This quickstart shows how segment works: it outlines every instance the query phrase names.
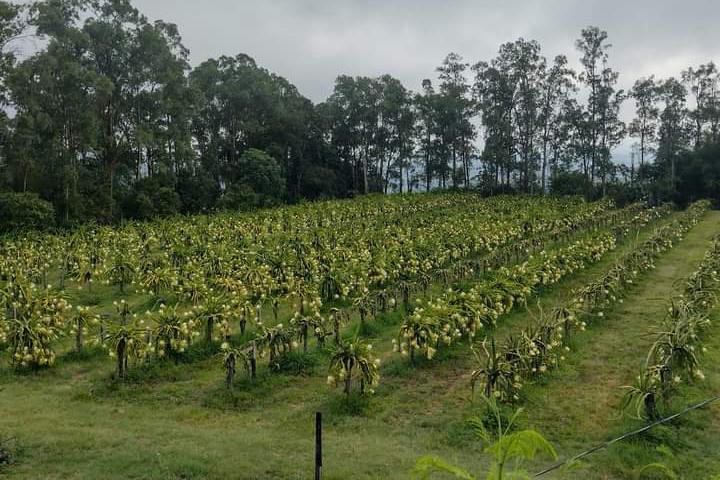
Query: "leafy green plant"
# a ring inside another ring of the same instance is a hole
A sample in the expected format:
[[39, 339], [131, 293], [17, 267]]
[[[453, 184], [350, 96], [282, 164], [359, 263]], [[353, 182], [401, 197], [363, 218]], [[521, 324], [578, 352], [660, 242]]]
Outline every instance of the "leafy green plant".
[[136, 271], [134, 264], [124, 256], [118, 255], [115, 259], [111, 267], [108, 272], [111, 280], [115, 283], [119, 285], [121, 294], [125, 294], [125, 285], [132, 281], [135, 275]]
[[238, 362], [242, 362], [249, 375], [250, 371], [250, 362], [251, 356], [248, 352], [248, 347], [232, 347], [227, 343], [223, 343], [221, 349], [221, 355], [223, 364], [226, 370], [226, 385], [228, 389], [232, 388]]
[[359, 382], [361, 394], [374, 392], [373, 388], [378, 385], [380, 377], [378, 369], [380, 361], [371, 355], [372, 345], [364, 342], [356, 337], [353, 341], [341, 341], [339, 345], [335, 346], [332, 355], [329, 369], [328, 384], [333, 387], [337, 386], [338, 381], [343, 382], [343, 390], [348, 398], [351, 392], [353, 376], [356, 371]]
[[471, 348], [479, 367], [471, 373], [471, 388], [473, 396], [477, 382], [483, 384], [483, 398], [492, 398], [510, 402], [519, 400], [519, 391], [522, 386], [520, 382], [520, 378], [514, 367], [513, 362], [503, 353], [497, 351], [494, 338], [490, 340], [490, 348], [487, 347], [487, 340], [484, 340], [481, 345], [484, 351], [484, 355], [480, 355], [472, 346]]
[[90, 325], [98, 325], [100, 321], [99, 316], [92, 311], [91, 307], [84, 307], [78, 305], [73, 313], [69, 317], [68, 321], [70, 334], [75, 336], [76, 349], [78, 352], [82, 350], [84, 340], [89, 332]]
[[665, 465], [661, 463], [650, 463], [638, 469], [634, 476], [635, 478], [639, 480], [646, 477], [647, 474], [652, 474], [651, 478], [655, 478], [659, 475], [672, 480], [675, 480], [679, 478], [670, 468]]
[[[468, 421], [477, 436], [484, 444], [484, 452], [491, 454], [492, 462], [490, 469], [485, 476], [487, 480], [520, 479], [528, 479], [532, 477], [521, 467], [523, 460], [533, 460], [537, 455], [544, 454], [556, 461], [557, 454], [551, 444], [540, 434], [533, 430], [512, 431], [518, 416], [523, 412], [519, 408], [505, 424], [498, 403], [492, 398], [483, 397], [492, 411], [498, 428], [494, 433], [488, 430], [480, 417], [473, 417]], [[432, 456], [425, 456], [418, 460], [415, 467], [410, 473], [411, 477], [420, 480], [429, 479], [435, 472], [444, 472], [464, 480], [473, 480], [477, 478], [468, 471], [448, 463], [439, 458]]]
[[155, 352], [160, 358], [168, 354], [174, 357], [185, 352], [190, 344], [200, 334], [195, 330], [196, 326], [195, 320], [190, 316], [189, 312], [181, 312], [178, 304], [171, 308], [161, 305], [157, 314], [153, 315], [154, 325], [152, 332], [155, 339]]
[[623, 398], [622, 405], [622, 409], [627, 410], [631, 410], [636, 418], [652, 421], [660, 418], [657, 405], [663, 394], [663, 387], [660, 379], [661, 373], [656, 369], [648, 368], [641, 372], [637, 377], [634, 385], [624, 387], [627, 391]]
[[131, 316], [129, 306], [123, 302], [118, 308], [118, 313], [120, 318], [106, 324], [106, 336], [104, 340], [110, 356], [116, 358], [117, 366], [116, 372], [119, 379], [124, 379], [128, 368], [128, 359], [133, 357], [136, 358], [143, 358], [147, 355], [148, 347], [145, 343], [146, 328], [136, 316]]

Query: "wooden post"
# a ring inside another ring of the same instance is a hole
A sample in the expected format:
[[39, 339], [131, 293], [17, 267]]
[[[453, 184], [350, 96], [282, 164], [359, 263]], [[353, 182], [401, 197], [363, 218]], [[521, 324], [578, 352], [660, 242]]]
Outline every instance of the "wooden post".
[[315, 438], [316, 442], [315, 455], [315, 480], [320, 480], [322, 473], [322, 416], [321, 412], [316, 412], [316, 433]]

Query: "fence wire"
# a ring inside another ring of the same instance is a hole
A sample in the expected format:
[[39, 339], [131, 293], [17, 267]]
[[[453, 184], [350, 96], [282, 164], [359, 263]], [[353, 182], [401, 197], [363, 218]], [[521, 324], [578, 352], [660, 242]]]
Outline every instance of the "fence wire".
[[720, 400], [720, 395], [714, 397], [694, 405], [692, 405], [675, 414], [647, 425], [643, 427], [603, 443], [564, 461], [550, 467], [535, 474], [534, 477], [539, 477], [545, 474], [558, 469], [569, 463], [579, 460], [590, 454], [608, 447], [620, 441], [647, 431], [657, 426], [668, 422], [689, 412], [708, 405]]

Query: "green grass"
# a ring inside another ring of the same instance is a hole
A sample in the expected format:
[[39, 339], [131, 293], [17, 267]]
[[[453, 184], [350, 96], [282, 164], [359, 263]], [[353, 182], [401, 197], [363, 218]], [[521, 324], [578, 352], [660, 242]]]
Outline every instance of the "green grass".
[[[391, 352], [391, 340], [402, 318], [401, 308], [379, 316], [366, 333], [383, 360], [381, 385], [372, 398], [345, 397], [340, 390], [330, 390], [325, 383], [328, 359], [311, 344], [310, 355], [297, 354], [282, 373], [270, 374], [263, 358], [255, 382], [239, 367], [232, 391], [225, 390], [223, 370], [216, 356], [217, 345], [197, 345], [179, 360], [131, 368], [131, 380], [119, 383], [112, 379], [113, 362], [99, 349], [80, 354], [67, 351], [53, 370], [17, 374], [0, 368], [0, 450], [6, 445], [14, 460], [9, 466], [0, 466], [0, 475], [9, 478], [52, 478], [75, 479], [116, 478], [309, 478], [312, 472], [314, 411], [324, 412], [324, 479], [370, 479], [403, 478], [421, 455], [434, 454], [479, 473], [488, 464], [479, 444], [465, 424], [466, 417], [483, 413], [480, 403], [471, 403], [468, 376], [473, 364], [467, 342], [440, 351], [433, 361], [418, 359], [416, 367]], [[605, 321], [572, 338], [575, 346], [562, 368], [531, 388], [521, 424], [545, 433], [564, 458], [636, 426], [636, 422], [620, 417], [617, 408], [622, 391], [642, 362], [647, 340], [640, 337], [658, 317], [676, 279], [686, 276], [701, 259], [710, 235], [720, 230], [720, 213], [711, 213], [657, 263], [657, 269], [646, 274], [624, 303], [606, 314]], [[627, 478], [632, 470], [646, 463], [662, 461], [688, 478], [705, 478], [720, 471], [720, 406], [715, 406], [632, 442], [627, 442], [589, 458], [590, 468], [563, 478]], [[545, 309], [565, 303], [569, 289], [585, 284], [631, 247], [627, 241], [600, 261], [539, 293]], [[676, 402], [686, 404], [720, 389], [720, 327], [708, 333], [708, 353], [703, 362], [708, 380], [702, 385], [688, 387]], [[532, 315], [520, 308], [502, 318], [495, 334], [502, 337], [528, 324]], [[94, 300], [103, 308], [117, 295], [117, 287], [96, 285], [83, 301]], [[342, 335], [353, 335], [359, 322], [356, 316]], [[280, 319], [292, 315], [292, 305], [282, 305]], [[659, 452], [657, 446], [667, 446], [676, 457]], [[128, 294], [131, 301], [148, 301]], [[273, 318], [269, 308], [263, 318]], [[541, 460], [532, 466], [543, 468]]]
[[[720, 212], [710, 212], [702, 222], [687, 234], [683, 242], [662, 256], [656, 264], [656, 269], [644, 275], [625, 302], [606, 313], [602, 324], [596, 322], [573, 338], [574, 347], [562, 369], [549, 375], [543, 384], [531, 389], [527, 412], [529, 425], [545, 433], [566, 457], [638, 427], [642, 424], [619, 411], [624, 385], [630, 385], [642, 366], [653, 339], [647, 335], [662, 320], [670, 297], [677, 292], [676, 281], [690, 275], [700, 262], [713, 234], [720, 230]], [[589, 458], [590, 468], [582, 474], [587, 479], [629, 478], [638, 467], [655, 462], [662, 462], [687, 479], [705, 479], [720, 472], [720, 441], [711, 438], [720, 431], [720, 404], [705, 410], [692, 413], [677, 422], [653, 430], [646, 435], [616, 445]], [[707, 381], [691, 388], [686, 387], [662, 413], [671, 414], [692, 403], [720, 393], [720, 329], [716, 324], [708, 333], [708, 353], [702, 362], [708, 377]], [[674, 456], [658, 451], [668, 447]]]

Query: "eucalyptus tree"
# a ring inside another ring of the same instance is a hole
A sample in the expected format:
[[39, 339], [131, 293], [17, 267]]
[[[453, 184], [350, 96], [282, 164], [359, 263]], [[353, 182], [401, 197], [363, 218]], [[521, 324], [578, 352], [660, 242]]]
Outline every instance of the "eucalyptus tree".
[[[106, 172], [108, 193], [108, 218], [114, 218], [114, 192], [117, 168], [127, 157], [136, 157], [136, 170], [145, 150], [145, 163], [150, 171], [153, 167], [153, 153], [143, 137], [154, 118], [166, 117], [168, 113], [160, 97], [173, 86], [173, 82], [182, 82], [184, 71], [188, 68], [186, 60], [187, 52], [182, 46], [176, 26], [159, 21], [152, 24], [126, 0], [111, 1], [94, 1], [90, 3], [91, 15], [84, 23], [81, 30], [87, 38], [88, 47], [82, 58], [84, 64], [95, 71], [100, 78], [96, 93], [96, 111], [100, 125], [98, 142], [99, 157]], [[168, 142], [166, 154], [173, 151], [173, 142]], [[168, 124], [173, 120], [165, 118]], [[190, 141], [186, 138], [180, 141]]]
[[398, 178], [399, 193], [403, 193], [403, 184], [410, 182], [402, 177], [404, 173], [409, 174], [410, 167], [408, 161], [414, 150], [414, 137], [415, 113], [412, 107], [412, 93], [405, 88], [400, 81], [388, 75], [383, 75], [378, 80], [381, 91], [380, 116], [380, 143], [383, 147], [378, 149], [380, 165], [379, 171], [383, 193], [388, 193], [391, 178]]
[[192, 132], [198, 147], [200, 162], [218, 184], [231, 183], [235, 180], [232, 172], [242, 154], [245, 150], [254, 146], [255, 138], [263, 135], [265, 126], [270, 116], [267, 106], [271, 103], [268, 74], [258, 67], [254, 60], [247, 55], [241, 54], [234, 57], [223, 56], [217, 59], [210, 59], [203, 62], [190, 73], [190, 82], [193, 89], [197, 92], [199, 99], [198, 113], [192, 121]]
[[513, 161], [516, 151], [513, 133], [513, 112], [516, 106], [516, 85], [502, 57], [498, 56], [490, 62], [479, 62], [474, 65], [475, 79], [473, 89], [474, 96], [476, 100], [484, 129], [485, 145], [483, 153], [483, 157], [495, 174], [491, 175], [494, 180], [492, 187], [504, 184], [506, 188], [510, 186], [510, 180], [513, 167]]
[[546, 59], [540, 55], [540, 44], [536, 41], [527, 41], [521, 38], [516, 41], [501, 46], [500, 55], [507, 57], [510, 73], [517, 86], [516, 96], [517, 100], [514, 112], [513, 130], [516, 141], [519, 164], [520, 183], [523, 191], [530, 192], [535, 179], [538, 154], [536, 147], [539, 134], [541, 130], [542, 79], [545, 75], [546, 67]]
[[612, 47], [607, 41], [608, 36], [606, 31], [601, 30], [597, 27], [591, 26], [581, 30], [581, 36], [576, 42], [576, 48], [582, 54], [581, 61], [583, 70], [579, 78], [588, 90], [587, 113], [587, 125], [583, 133], [589, 137], [585, 143], [587, 147], [586, 163], [584, 170], [586, 177], [586, 194], [590, 195], [596, 179], [600, 175], [604, 186], [607, 170], [609, 166], [611, 149], [618, 143], [617, 137], [621, 136], [623, 127], [618, 117], [619, 108], [624, 98], [623, 92], [616, 90], [619, 74], [607, 66], [608, 58], [608, 49]]
[[[28, 158], [28, 153], [32, 128], [26, 118], [21, 121], [12, 121], [8, 116], [8, 109], [12, 104], [8, 90], [8, 78], [11, 74], [17, 58], [13, 43], [20, 38], [27, 27], [27, 21], [23, 18], [24, 7], [11, 2], [0, 1], [0, 143], [3, 147], [0, 151], [0, 173], [7, 177], [13, 177], [18, 170], [27, 173], [31, 163]], [[19, 129], [26, 135], [14, 134], [18, 129], [18, 125], [24, 128]], [[27, 181], [22, 183], [22, 191], [27, 191]]]
[[439, 97], [434, 88], [430, 79], [424, 79], [422, 82], [422, 93], [415, 93], [414, 100], [415, 111], [417, 120], [415, 133], [419, 150], [419, 155], [426, 191], [430, 191], [434, 175], [438, 170], [434, 164], [434, 160], [438, 149], [436, 136], [439, 122], [437, 105]]
[[594, 179], [595, 166], [598, 159], [599, 127], [598, 127], [601, 105], [603, 101], [601, 94], [602, 70], [607, 62], [608, 56], [606, 50], [612, 46], [607, 43], [607, 32], [591, 26], [581, 30], [581, 38], [576, 41], [576, 48], [582, 54], [581, 61], [584, 70], [580, 75], [580, 80], [589, 91], [587, 108], [588, 114], [588, 128], [584, 131], [589, 137], [589, 149], [587, 159], [588, 164], [584, 166], [586, 178], [586, 188], [588, 195]]
[[[252, 58], [243, 53], [233, 57], [225, 56], [203, 62], [190, 73], [189, 81], [198, 98], [198, 113], [192, 120], [192, 132], [199, 154], [200, 166], [207, 171], [217, 185], [227, 187], [244, 181], [247, 171], [246, 153], [254, 149], [257, 154], [261, 151], [272, 157], [271, 163], [277, 162], [280, 169], [280, 192], [272, 195], [283, 197], [286, 186], [297, 196], [299, 189], [298, 182], [302, 175], [304, 139], [312, 113], [309, 101], [300, 95], [295, 87], [285, 79], [273, 74], [258, 66]], [[265, 195], [269, 192], [253, 190], [256, 195]]]
[[549, 158], [549, 149], [554, 158], [553, 164], [557, 166], [557, 161], [566, 136], [566, 131], [563, 110], [564, 103], [576, 89], [574, 82], [576, 73], [569, 67], [567, 57], [558, 54], [553, 61], [552, 65], [545, 73], [541, 81], [541, 97], [539, 117], [541, 124], [541, 131], [540, 135], [542, 162], [540, 175], [541, 179], [541, 191], [546, 194], [547, 169]]
[[436, 70], [439, 75], [440, 114], [442, 123], [444, 127], [441, 139], [446, 146], [452, 163], [451, 172], [452, 189], [458, 189], [458, 156], [462, 166], [462, 181], [465, 188], [469, 188], [469, 175], [471, 158], [471, 143], [476, 135], [475, 129], [470, 120], [474, 114], [474, 105], [470, 95], [471, 89], [465, 74], [470, 65], [464, 62], [461, 56], [455, 53], [450, 53]]
[[692, 133], [691, 119], [686, 108], [687, 88], [677, 79], [672, 77], [659, 84], [658, 89], [659, 98], [663, 105], [659, 116], [658, 137], [657, 160], [669, 173], [671, 187], [675, 185], [676, 177], [676, 162], [679, 152], [687, 145]]
[[389, 75], [383, 75], [377, 78], [341, 76], [337, 78], [333, 92], [325, 103], [319, 107], [329, 119], [328, 139], [337, 155], [351, 172], [353, 189], [364, 193], [373, 192], [388, 193], [392, 180], [397, 179], [401, 192], [404, 184], [409, 184], [410, 160], [414, 152], [415, 124], [415, 113], [412, 93], [405, 88], [400, 81]]
[[115, 218], [116, 177], [119, 165], [126, 164], [139, 173], [142, 161], [151, 172], [156, 158], [177, 160], [178, 155], [189, 155], [189, 138], [187, 130], [175, 126], [185, 124], [184, 112], [191, 112], [186, 99], [176, 98], [184, 89], [187, 51], [183, 48], [176, 26], [160, 21], [151, 23], [126, 0], [93, 0], [88, 2], [48, 0], [34, 5], [32, 23], [39, 35], [46, 40], [47, 48], [29, 58], [18, 67], [13, 84], [13, 97], [21, 117], [31, 122], [38, 136], [34, 156], [43, 167], [47, 167], [46, 155], [57, 157], [59, 166], [50, 170], [61, 186], [66, 221], [70, 215], [68, 205], [77, 192], [78, 163], [86, 164], [93, 182], [102, 183], [105, 190], [100, 201], [106, 205], [102, 216], [108, 220]]
[[585, 186], [586, 192], [588, 187], [587, 183], [590, 176], [591, 161], [593, 146], [592, 148], [594, 124], [587, 109], [578, 102], [576, 98], [570, 98], [564, 104], [563, 108], [565, 121], [568, 126], [567, 147], [571, 157], [578, 163], [581, 171], [585, 180]]
[[4, 1], [0, 1], [0, 105], [6, 106], [8, 100], [6, 96], [5, 85], [5, 79], [8, 72], [12, 67], [16, 59], [15, 51], [11, 46], [13, 42], [20, 38], [27, 27], [26, 19], [22, 16], [26, 7], [17, 4]]
[[[66, 223], [79, 213], [78, 186], [85, 155], [96, 147], [99, 123], [94, 111], [95, 105], [95, 90], [100, 79], [96, 73], [82, 63], [80, 53], [87, 39], [82, 33], [66, 28], [58, 28], [45, 51], [41, 51], [20, 63], [13, 71], [8, 80], [8, 86], [16, 111], [16, 128], [12, 140], [16, 148], [25, 140], [28, 149], [24, 152], [27, 158], [38, 159], [37, 168], [41, 168], [42, 178], [37, 179], [47, 196], [55, 197], [56, 204], [62, 207], [62, 217]], [[27, 164], [21, 169], [24, 188], [27, 188], [31, 167]]]
[[630, 136], [639, 139], [640, 168], [640, 180], [642, 183], [642, 174], [645, 163], [646, 153], [652, 151], [652, 147], [656, 139], [657, 124], [659, 116], [659, 109], [657, 104], [660, 96], [659, 87], [655, 80], [654, 76], [649, 76], [651, 77], [638, 79], [629, 93], [630, 97], [634, 99], [636, 108], [636, 118], [629, 124], [629, 132]]
[[366, 193], [370, 192], [369, 161], [378, 123], [378, 109], [377, 98], [372, 79], [365, 77], [353, 77], [342, 75], [337, 78], [335, 84], [333, 92], [326, 102], [332, 119], [330, 134], [330, 141], [334, 146], [338, 156], [343, 159], [352, 171], [352, 182], [354, 190]]
[[625, 124], [620, 118], [620, 108], [626, 97], [625, 91], [614, 89], [619, 77], [619, 73], [606, 68], [603, 72], [600, 90], [603, 100], [600, 111], [600, 161], [598, 165], [601, 182], [602, 195], [606, 195], [606, 187], [608, 179], [615, 172], [615, 166], [612, 161], [612, 150], [620, 144], [626, 135], [627, 129]]
[[544, 81], [548, 76], [546, 60], [541, 54], [541, 48], [537, 41], [529, 41], [521, 39], [501, 45], [497, 56], [489, 62], [479, 62], [473, 68], [476, 73], [474, 90], [485, 129], [485, 158], [496, 166], [497, 177], [501, 177], [500, 169], [505, 169], [505, 186], [509, 187], [512, 174], [517, 167], [520, 187], [525, 191], [530, 191], [537, 175], [539, 154], [537, 147], [543, 133], [549, 133], [543, 129], [543, 123], [549, 130], [550, 118], [543, 119], [543, 115], [549, 115], [550, 107], [556, 100], [558, 85], [565, 74], [563, 65], [557, 68], [552, 79], [553, 86], [544, 85]]
[[720, 74], [716, 66], [712, 61], [696, 68], [690, 67], [686, 70], [682, 72], [682, 82], [689, 87], [689, 93], [695, 98], [695, 109], [689, 111], [689, 115], [692, 120], [694, 127], [693, 135], [695, 149], [701, 145], [703, 134], [706, 124], [711, 123], [712, 128], [711, 132], [713, 139], [717, 139], [718, 133], [718, 109], [720, 106], [720, 99], [718, 89], [718, 83], [720, 80]]

